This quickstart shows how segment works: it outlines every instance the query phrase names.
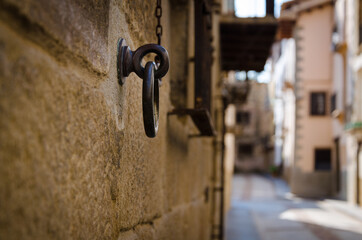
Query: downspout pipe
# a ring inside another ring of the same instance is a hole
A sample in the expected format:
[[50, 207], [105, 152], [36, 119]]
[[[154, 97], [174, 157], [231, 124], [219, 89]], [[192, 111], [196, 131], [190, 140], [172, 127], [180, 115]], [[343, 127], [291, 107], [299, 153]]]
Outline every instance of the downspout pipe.
[[220, 239], [223, 240], [224, 238], [224, 222], [225, 208], [224, 199], [225, 195], [224, 191], [225, 183], [225, 173], [224, 175], [225, 169], [225, 136], [226, 132], [225, 119], [225, 114], [227, 106], [227, 101], [224, 97], [223, 102], [222, 121], [222, 136], [221, 147], [222, 151], [221, 160], [221, 170], [220, 179], [221, 183], [220, 200]]
[[357, 153], [356, 160], [356, 203], [357, 205], [361, 205], [360, 192], [360, 177], [361, 177], [359, 173], [360, 164], [360, 160], [362, 160], [358, 157], [360, 156], [360, 152], [362, 149], [362, 141], [358, 141]]

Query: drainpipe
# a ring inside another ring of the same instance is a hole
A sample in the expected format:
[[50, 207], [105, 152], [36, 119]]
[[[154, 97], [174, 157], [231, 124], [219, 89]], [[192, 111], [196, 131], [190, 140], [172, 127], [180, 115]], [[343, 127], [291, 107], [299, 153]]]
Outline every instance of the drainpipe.
[[216, 204], [217, 184], [217, 173], [218, 165], [217, 167], [218, 157], [220, 153], [218, 139], [216, 135], [213, 141], [213, 150], [214, 148], [213, 155], [214, 157], [213, 160], [212, 178], [213, 182], [212, 190], [211, 215], [212, 216], [211, 223], [211, 240], [219, 238], [218, 234], [215, 234], [215, 230], [219, 231], [218, 225], [215, 224], [215, 218], [217, 210]]
[[[211, 239], [224, 240], [224, 183], [224, 163], [225, 145], [224, 138], [226, 130], [225, 123], [225, 110], [227, 105], [226, 105], [223, 97], [222, 105], [221, 109], [217, 112], [222, 115], [217, 119], [220, 119], [222, 128], [221, 131], [221, 135], [217, 136], [214, 140], [214, 160], [213, 173], [214, 185], [213, 189], [212, 216], [213, 222], [212, 226], [211, 233]], [[218, 157], [216, 156], [220, 156], [220, 161], [217, 161]], [[215, 217], [217, 211], [218, 213], [218, 218]], [[219, 197], [219, 201], [215, 200]], [[220, 180], [217, 182], [219, 176]], [[217, 207], [217, 202], [219, 203]], [[216, 223], [214, 221], [218, 221]]]
[[224, 204], [224, 192], [225, 178], [224, 173], [225, 169], [224, 165], [225, 157], [225, 135], [226, 131], [225, 120], [225, 114], [227, 106], [227, 100], [223, 98], [223, 102], [222, 121], [222, 136], [221, 147], [222, 151], [221, 160], [221, 170], [220, 179], [221, 183], [220, 192], [220, 221], [220, 239], [223, 240], [224, 238], [224, 209], [225, 211]]
[[356, 201], [357, 205], [359, 205], [361, 204], [360, 193], [360, 178], [359, 173], [360, 163], [359, 154], [361, 150], [362, 142], [361, 140], [360, 142], [359, 140], [357, 149], [356, 164]]

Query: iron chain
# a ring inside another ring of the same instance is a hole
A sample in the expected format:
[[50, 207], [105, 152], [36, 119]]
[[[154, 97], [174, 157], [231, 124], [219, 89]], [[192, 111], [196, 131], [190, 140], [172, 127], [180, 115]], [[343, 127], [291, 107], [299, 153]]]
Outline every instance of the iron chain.
[[[161, 45], [161, 38], [163, 31], [163, 29], [161, 23], [162, 11], [161, 0], [157, 0], [157, 5], [155, 11], [155, 15], [157, 19], [156, 31], [157, 41], [158, 45]], [[156, 58], [155, 56], [156, 70], [160, 65], [160, 59], [157, 54]], [[158, 79], [160, 87], [162, 84], [162, 80], [160, 79]]]
[[157, 19], [156, 34], [158, 41], [158, 45], [161, 45], [161, 38], [163, 30], [162, 28], [161, 21], [162, 13], [161, 0], [157, 0], [157, 4], [155, 12], [155, 15]]

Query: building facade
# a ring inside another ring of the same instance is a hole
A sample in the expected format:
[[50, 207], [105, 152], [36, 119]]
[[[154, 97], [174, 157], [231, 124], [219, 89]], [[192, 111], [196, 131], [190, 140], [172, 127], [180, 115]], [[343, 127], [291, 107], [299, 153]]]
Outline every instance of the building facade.
[[[281, 15], [279, 32], [280, 42], [276, 43], [273, 52], [275, 65], [273, 74], [275, 87], [275, 109], [283, 113], [284, 117], [279, 122], [276, 120], [276, 150], [276, 158], [283, 162], [285, 176], [289, 179], [292, 191], [298, 195], [310, 197], [335, 196], [353, 203], [360, 204], [361, 194], [361, 169], [360, 164], [361, 140], [361, 100], [362, 90], [360, 86], [361, 77], [360, 73], [361, 23], [361, 3], [357, 0], [336, 1], [312, 0], [310, 1], [293, 1], [283, 4]], [[295, 66], [290, 66], [290, 61], [282, 60], [287, 56], [295, 62]], [[289, 81], [288, 72], [293, 72], [294, 76]], [[294, 158], [289, 154], [294, 147]], [[290, 116], [294, 108], [295, 119]]]
[[327, 196], [332, 194], [332, 179], [333, 175], [332, 150], [332, 121], [329, 111], [329, 101], [331, 94], [332, 80], [331, 57], [332, 54], [330, 50], [331, 42], [332, 21], [333, 8], [331, 4], [327, 4], [317, 8], [309, 7], [310, 11], [299, 11], [299, 15], [296, 21], [295, 33], [296, 45], [296, 72], [295, 93], [296, 101], [295, 150], [295, 161], [291, 183], [292, 192], [302, 196], [312, 197], [319, 196]]
[[[336, 97], [336, 102], [335, 121], [339, 123], [343, 122], [343, 132], [336, 127], [337, 143], [341, 142], [339, 149], [342, 163], [341, 174], [342, 183], [346, 184], [341, 189], [345, 189], [347, 200], [352, 203], [362, 205], [362, 180], [361, 154], [362, 148], [362, 102], [361, 98], [362, 94], [362, 56], [361, 52], [362, 48], [362, 5], [361, 1], [353, 0], [348, 0], [344, 1], [336, 1], [335, 6], [335, 30], [334, 39], [335, 61], [334, 68], [337, 73], [335, 81]], [[341, 133], [342, 137], [338, 137], [337, 133]]]
[[290, 181], [292, 171], [294, 163], [295, 127], [295, 94], [294, 90], [295, 78], [295, 42], [293, 38], [287, 39], [285, 38], [273, 44], [272, 51], [271, 62], [273, 63], [272, 70], [273, 68], [270, 86], [272, 95], [271, 100], [274, 110], [273, 115], [275, 129], [274, 136], [274, 162], [275, 166], [281, 169], [281, 175], [288, 181]]
[[263, 172], [267, 172], [273, 164], [272, 158], [271, 137], [273, 133], [272, 116], [272, 110], [270, 106], [268, 92], [268, 86], [264, 83], [259, 83], [255, 80], [248, 80], [251, 82], [248, 96], [245, 103], [236, 105], [235, 122], [234, 130], [235, 136], [235, 171], [251, 172], [256, 171]]
[[[300, 196], [309, 197], [327, 196], [332, 194], [332, 182], [334, 170], [334, 163], [332, 157], [333, 142], [332, 137], [332, 119], [329, 113], [329, 101], [332, 89], [332, 53], [330, 49], [333, 23], [333, 7], [331, 1], [294, 1], [283, 4], [280, 20], [281, 26], [280, 36], [292, 37], [292, 40], [283, 40], [274, 47], [274, 65], [275, 99], [274, 103], [275, 115], [282, 114], [281, 119], [275, 118], [276, 128], [275, 140], [276, 148], [276, 161], [282, 163], [285, 177], [289, 180], [292, 192]], [[290, 21], [293, 26], [290, 30]]]

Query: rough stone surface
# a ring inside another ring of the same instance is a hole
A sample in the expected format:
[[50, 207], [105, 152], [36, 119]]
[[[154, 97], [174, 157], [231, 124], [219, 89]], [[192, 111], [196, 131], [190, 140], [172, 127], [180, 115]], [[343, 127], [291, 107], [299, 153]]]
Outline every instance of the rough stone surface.
[[[132, 73], [123, 87], [117, 84], [116, 60], [116, 44], [119, 37], [124, 37], [133, 50], [146, 43], [155, 42], [154, 1], [37, 1], [29, 0], [15, 1], [1, 1], [0, 21], [0, 239], [171, 239], [209, 239], [210, 229], [210, 205], [204, 196], [205, 188], [211, 187], [212, 139], [189, 138], [188, 135], [197, 132], [189, 118], [166, 115], [171, 109], [169, 75], [164, 78], [160, 93], [160, 129], [157, 137], [151, 140], [145, 136], [142, 118], [142, 81]], [[166, 6], [163, 14], [164, 32], [168, 33], [170, 18]], [[167, 48], [172, 40], [166, 33], [163, 40]]]
[[[26, 31], [31, 31], [37, 35], [42, 34], [48, 37], [47, 41], [53, 41], [62, 46], [75, 55], [88, 62], [96, 70], [105, 73], [108, 67], [108, 54], [107, 49], [108, 25], [109, 21], [108, 16], [110, 0], [101, 1], [93, 0], [80, 0], [76, 1], [68, 0], [59, 1], [55, 0], [42, 0], [38, 1], [20, 0], [6, 0], [0, 4], [3, 17], [8, 17], [9, 22], [15, 22], [22, 26], [27, 28]], [[33, 36], [43, 45], [48, 43], [40, 41], [40, 36]], [[58, 49], [59, 52], [66, 49]]]

